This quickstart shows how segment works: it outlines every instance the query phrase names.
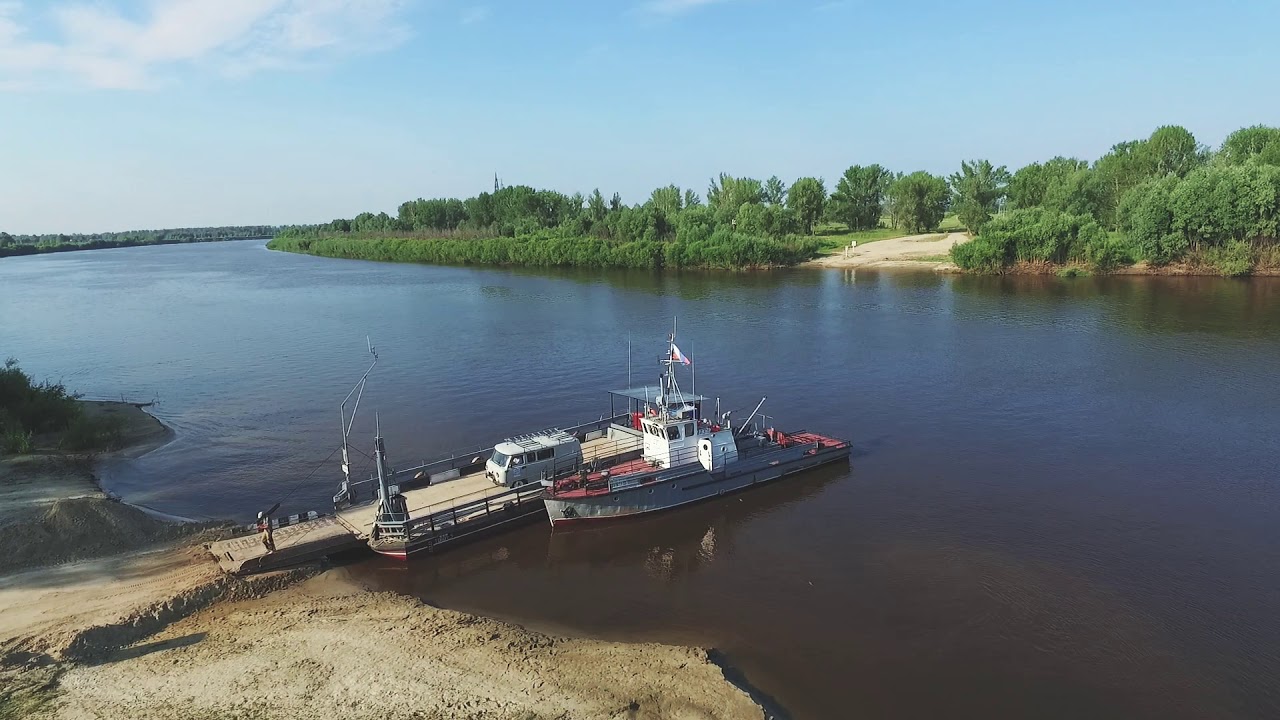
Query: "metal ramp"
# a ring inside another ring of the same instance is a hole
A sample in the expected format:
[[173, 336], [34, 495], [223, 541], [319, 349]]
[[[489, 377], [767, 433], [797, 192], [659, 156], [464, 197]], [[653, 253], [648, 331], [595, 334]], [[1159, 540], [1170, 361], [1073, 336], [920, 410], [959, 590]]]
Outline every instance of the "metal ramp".
[[317, 560], [337, 552], [366, 546], [365, 542], [334, 516], [324, 516], [276, 529], [273, 536], [277, 551], [267, 554], [257, 533], [211, 543], [206, 547], [225, 572], [238, 575], [275, 570]]

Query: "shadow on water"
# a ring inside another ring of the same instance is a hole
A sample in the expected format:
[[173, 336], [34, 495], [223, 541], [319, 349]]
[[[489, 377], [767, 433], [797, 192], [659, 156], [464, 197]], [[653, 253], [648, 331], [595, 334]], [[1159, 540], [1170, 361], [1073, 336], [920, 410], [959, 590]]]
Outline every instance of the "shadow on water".
[[646, 270], [604, 270], [584, 268], [510, 268], [509, 273], [520, 277], [565, 280], [584, 285], [606, 284], [615, 289], [694, 301], [712, 299], [721, 291], [731, 289], [735, 291], [766, 291], [785, 286], [813, 287], [821, 283], [821, 273], [800, 269], [788, 269], [748, 271], [693, 270], [661, 272]]
[[[841, 478], [849, 477], [849, 467], [839, 464], [821, 467], [788, 479], [688, 507], [600, 527], [552, 531], [543, 523], [405, 564], [380, 557], [373, 558], [353, 569], [357, 577], [383, 589], [396, 591], [435, 604], [440, 595], [476, 575], [513, 573], [509, 581], [518, 580], [514, 575], [522, 570], [586, 568], [638, 568], [649, 578], [667, 584], [696, 573], [714, 561], [718, 554], [732, 551], [735, 534], [751, 522], [812, 498]], [[579, 595], [593, 591], [589, 576], [582, 585], [557, 583], [550, 596], [530, 597], [517, 593], [506, 598], [511, 604], [503, 603], [501, 597], [483, 598], [505, 617], [532, 622], [555, 615], [555, 608]], [[578, 632], [610, 639], [608, 621], [572, 627]]]
[[1073, 278], [1069, 279], [1040, 275], [983, 276], [959, 275], [953, 278], [952, 287], [957, 295], [979, 298], [1007, 298], [1020, 304], [1029, 302], [1050, 303], [1068, 306], [1087, 301], [1113, 323], [1141, 333], [1161, 334], [1194, 332], [1240, 338], [1273, 337], [1280, 326], [1280, 278], [1227, 279], [1212, 277], [1111, 276]]

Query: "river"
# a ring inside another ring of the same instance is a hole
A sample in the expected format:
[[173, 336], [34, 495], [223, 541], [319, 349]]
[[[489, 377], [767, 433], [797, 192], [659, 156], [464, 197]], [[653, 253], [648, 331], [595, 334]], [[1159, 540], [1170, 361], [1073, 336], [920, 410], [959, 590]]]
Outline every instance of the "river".
[[111, 461], [103, 469], [106, 487], [132, 501], [181, 516], [241, 518], [280, 500], [286, 512], [328, 508], [337, 480], [338, 405], [368, 364], [366, 336], [380, 353], [354, 432], [368, 451], [377, 413], [393, 464], [407, 465], [441, 452], [522, 431], [596, 417], [609, 409], [605, 391], [626, 385], [628, 338], [634, 382], [657, 377], [657, 362], [674, 317], [681, 348], [694, 359], [698, 391], [745, 415], [761, 398], [781, 429], [808, 428], [853, 440], [853, 461], [746, 493], [622, 526], [553, 535], [543, 523], [406, 566], [368, 559], [351, 570], [371, 585], [538, 628], [619, 639], [709, 645], [797, 718], [1077, 717], [1280, 717], [1280, 281], [1203, 278], [986, 278], [803, 269], [767, 273], [669, 274], [481, 269], [365, 263], [274, 253], [251, 241], [80, 252], [0, 260], [0, 355], [18, 357], [26, 370], [94, 397], [156, 402], [154, 413], [177, 430], [176, 441], [140, 459]]

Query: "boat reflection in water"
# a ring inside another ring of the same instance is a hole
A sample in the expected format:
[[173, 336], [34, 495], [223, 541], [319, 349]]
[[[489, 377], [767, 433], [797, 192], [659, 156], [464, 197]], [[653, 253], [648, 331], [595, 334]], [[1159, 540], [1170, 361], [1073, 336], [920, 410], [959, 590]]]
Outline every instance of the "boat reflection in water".
[[734, 557], [739, 536], [754, 524], [818, 494], [850, 473], [847, 467], [841, 464], [817, 468], [788, 482], [768, 485], [713, 503], [695, 505], [618, 524], [552, 532], [544, 525], [534, 525], [450, 551], [413, 566], [375, 558], [349, 567], [354, 577], [376, 587], [418, 597], [429, 603], [541, 626], [565, 627], [578, 632], [618, 636], [618, 614], [626, 614], [625, 636], [642, 637], [653, 631], [666, 638], [672, 603], [668, 592]]

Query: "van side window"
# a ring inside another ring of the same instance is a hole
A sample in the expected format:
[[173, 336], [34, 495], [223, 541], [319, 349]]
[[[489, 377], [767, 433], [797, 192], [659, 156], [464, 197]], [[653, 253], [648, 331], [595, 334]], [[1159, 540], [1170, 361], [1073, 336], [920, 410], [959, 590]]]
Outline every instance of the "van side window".
[[551, 459], [553, 455], [553, 449], [545, 449], [538, 451], [537, 456], [537, 460], [540, 461]]
[[533, 462], [537, 459], [536, 457], [536, 453], [530, 452], [525, 454], [525, 459], [526, 463]]

